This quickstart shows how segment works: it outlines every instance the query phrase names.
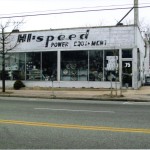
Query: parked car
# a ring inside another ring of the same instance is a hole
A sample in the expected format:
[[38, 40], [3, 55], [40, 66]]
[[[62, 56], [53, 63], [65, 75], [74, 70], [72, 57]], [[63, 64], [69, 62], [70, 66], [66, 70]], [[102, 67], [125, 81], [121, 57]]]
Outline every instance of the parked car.
[[146, 76], [144, 85], [146, 86], [150, 86], [150, 77], [147, 77]]

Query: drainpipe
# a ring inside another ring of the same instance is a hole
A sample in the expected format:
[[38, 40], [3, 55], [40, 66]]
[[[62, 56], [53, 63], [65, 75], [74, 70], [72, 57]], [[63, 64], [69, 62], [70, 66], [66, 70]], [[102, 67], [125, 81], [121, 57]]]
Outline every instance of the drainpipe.
[[[144, 63], [146, 61], [147, 53], [150, 48], [148, 40], [148, 36], [146, 35], [145, 34], [145, 39], [144, 40], [145, 44], [144, 48], [145, 46], [145, 52], [144, 59]], [[144, 74], [145, 76], [144, 75], [144, 80], [146, 80], [146, 76], [145, 73]], [[144, 65], [144, 72], [145, 72], [145, 63]], [[148, 54], [149, 54], [149, 53], [148, 52]], [[149, 59], [150, 59], [150, 58], [149, 57]], [[148, 61], [149, 63], [149, 60]]]
[[145, 36], [144, 40], [145, 46], [144, 45], [145, 49], [145, 53], [144, 58], [148, 57], [147, 56], [147, 50], [149, 46], [149, 42], [148, 35], [146, 33]]

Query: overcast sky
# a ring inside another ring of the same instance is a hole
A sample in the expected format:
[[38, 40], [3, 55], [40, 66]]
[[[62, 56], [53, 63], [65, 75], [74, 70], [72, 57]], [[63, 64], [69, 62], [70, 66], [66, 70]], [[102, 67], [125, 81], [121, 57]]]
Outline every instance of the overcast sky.
[[[21, 12], [23, 16], [25, 14], [30, 14], [24, 12], [33, 12], [35, 13], [33, 14], [58, 12], [69, 11], [99, 9], [122, 8], [128, 7], [132, 7], [133, 5], [133, 1], [135, 0], [0, 0], [0, 17], [18, 15], [20, 15]], [[125, 9], [123, 10], [119, 10], [99, 11], [91, 12], [77, 13], [61, 14], [53, 15], [49, 15], [29, 17], [24, 17], [24, 23], [21, 28], [21, 30], [37, 30], [60, 28], [64, 28], [93, 26], [104, 25], [102, 26], [109, 25], [116, 25], [117, 21], [119, 21], [129, 10], [130, 9]], [[145, 23], [146, 24], [150, 24], [150, 7], [148, 8], [143, 8], [139, 9], [139, 20]], [[139, 0], [139, 6], [150, 6], [150, 0]], [[124, 23], [131, 22], [133, 21], [133, 10], [124, 21]], [[21, 18], [12, 18], [11, 20], [19, 21], [23, 19]], [[4, 22], [5, 21], [9, 19], [0, 19], [0, 23]], [[88, 7], [90, 8], [85, 8], [83, 9], [83, 7]], [[118, 5], [116, 6], [113, 5]], [[70, 9], [68, 10], [65, 9]], [[18, 14], [15, 13], [20, 13]], [[29, 13], [32, 14], [34, 13]]]

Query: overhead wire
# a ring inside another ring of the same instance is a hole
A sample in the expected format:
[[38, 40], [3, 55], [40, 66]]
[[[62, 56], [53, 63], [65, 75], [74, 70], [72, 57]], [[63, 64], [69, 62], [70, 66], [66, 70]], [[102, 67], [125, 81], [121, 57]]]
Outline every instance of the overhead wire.
[[[61, 9], [47, 10], [43, 11], [39, 11], [25, 12], [18, 13], [4, 14], [0, 14], [0, 16], [10, 15], [21, 14], [35, 13], [39, 13], [53, 11], [63, 11], [75, 9], [88, 9], [95, 8], [108, 7], [124, 6], [131, 6], [129, 5], [133, 6], [133, 4], [123, 4], [121, 5], [106, 5], [108, 6], [104, 5], [106, 6], [102, 5], [104, 6], [99, 6], [87, 7], [83, 7], [73, 8]], [[145, 5], [149, 4], [150, 4], [150, 3], [141, 3], [138, 5], [144, 5], [147, 4]]]
[[[22, 14], [35, 13], [39, 13], [53, 11], [62, 11], [71, 10], [84, 9], [98, 8], [105, 7], [112, 7], [116, 6], [114, 7], [119, 6], [124, 6], [133, 5], [131, 4], [126, 4], [122, 5], [108, 5], [106, 6], [102, 5], [104, 6], [100, 6], [86, 7], [82, 7], [74, 8], [60, 9], [49, 10], [41, 11], [37, 11], [27, 12], [15, 13], [11, 14], [12, 15], [18, 14]], [[1, 14], [2, 16], [6, 15], [10, 15], [10, 14]], [[150, 3], [149, 2], [149, 4], [150, 4]]]
[[[0, 16], [10, 15], [21, 14], [35, 13], [42, 13], [52, 11], [63, 11], [77, 9], [88, 9], [95, 8], [108, 7], [124, 6], [131, 6], [129, 5], [133, 6], [133, 4], [123, 4], [121, 5], [108, 5], [106, 6], [102, 5], [104, 6], [100, 6], [86, 7], [81, 7], [75, 8], [61, 9], [48, 10], [42, 11], [37, 11], [27, 12], [15, 13], [11, 14], [13, 13], [9, 14], [0, 14]], [[144, 5], [147, 4], [145, 5], [149, 4], [150, 4], [150, 3], [141, 3], [138, 5]]]
[[[66, 10], [70, 10], [72, 9], [63, 9], [61, 10], [65, 10], [65, 11], [56, 12], [40, 13], [32, 14], [18, 15], [21, 13], [17, 13], [16, 15], [7, 16], [4, 16], [0, 17], [0, 19], [12, 18], [25, 17], [41, 16], [48, 15], [55, 15], [64, 14], [79, 13], [89, 12], [104, 11], [119, 10], [127, 9], [131, 9], [133, 7], [115, 7], [117, 8], [112, 8], [96, 9], [81, 10], [79, 10], [67, 11]], [[136, 8], [149, 8], [150, 6], [150, 5], [146, 6], [140, 6]], [[91, 8], [96, 8], [100, 6], [95, 6], [97, 7], [88, 7]], [[80, 8], [78, 8], [78, 9], [82, 9]], [[124, 5], [119, 5], [122, 6]], [[149, 4], [148, 2], [147, 4]], [[127, 3], [126, 5], [128, 5]], [[82, 8], [83, 9], [83, 6]]]

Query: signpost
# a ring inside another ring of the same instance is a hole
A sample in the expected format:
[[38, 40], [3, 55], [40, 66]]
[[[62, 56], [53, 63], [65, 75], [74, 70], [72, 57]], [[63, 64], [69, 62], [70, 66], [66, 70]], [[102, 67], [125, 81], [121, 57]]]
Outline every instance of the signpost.
[[51, 94], [52, 98], [55, 98], [56, 97], [54, 93], [54, 84], [53, 86], [54, 77], [55, 76], [51, 75], [51, 78], [50, 78], [52, 82], [52, 96]]

